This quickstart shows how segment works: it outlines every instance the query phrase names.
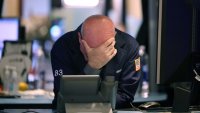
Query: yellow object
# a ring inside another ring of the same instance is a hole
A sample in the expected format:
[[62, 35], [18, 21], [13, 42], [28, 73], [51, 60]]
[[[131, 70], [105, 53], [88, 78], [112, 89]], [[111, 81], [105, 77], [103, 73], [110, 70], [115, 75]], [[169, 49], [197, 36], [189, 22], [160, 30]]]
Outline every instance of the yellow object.
[[28, 84], [24, 82], [20, 82], [19, 85], [19, 89], [20, 91], [24, 91], [28, 89]]

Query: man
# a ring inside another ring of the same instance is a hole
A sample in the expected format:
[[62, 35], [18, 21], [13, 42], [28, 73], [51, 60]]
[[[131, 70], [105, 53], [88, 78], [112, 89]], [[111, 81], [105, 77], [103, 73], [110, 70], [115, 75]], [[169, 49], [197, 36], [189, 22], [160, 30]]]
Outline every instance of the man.
[[114, 76], [118, 83], [117, 100], [116, 104], [116, 108], [125, 108], [129, 103], [133, 101], [134, 97], [136, 91], [141, 77], [137, 74], [140, 69], [140, 60], [139, 56], [138, 51], [139, 46], [135, 39], [129, 35], [116, 29], [115, 28], [113, 23], [108, 17], [101, 15], [94, 15], [89, 17], [74, 31], [69, 32], [65, 34], [55, 42], [51, 52], [51, 60], [54, 77], [54, 88], [55, 98], [52, 105], [56, 105], [57, 94], [59, 90], [59, 85], [60, 85], [59, 81], [61, 76], [64, 75], [93, 74], [99, 74], [103, 80], [107, 76]]

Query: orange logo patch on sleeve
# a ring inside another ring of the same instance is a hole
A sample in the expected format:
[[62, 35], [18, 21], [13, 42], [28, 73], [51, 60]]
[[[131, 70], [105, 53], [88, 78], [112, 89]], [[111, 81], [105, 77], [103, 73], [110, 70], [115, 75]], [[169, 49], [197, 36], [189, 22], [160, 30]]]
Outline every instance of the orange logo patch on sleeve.
[[138, 71], [139, 71], [141, 67], [140, 64], [140, 57], [138, 58], [134, 61], [135, 63], [135, 70]]

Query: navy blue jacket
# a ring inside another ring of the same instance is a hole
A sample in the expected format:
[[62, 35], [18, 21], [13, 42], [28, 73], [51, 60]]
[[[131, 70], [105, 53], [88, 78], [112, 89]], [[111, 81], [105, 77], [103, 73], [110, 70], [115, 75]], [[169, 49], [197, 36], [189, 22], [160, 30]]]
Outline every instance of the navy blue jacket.
[[[100, 75], [103, 79], [105, 75], [110, 75], [115, 76], [115, 79], [118, 80], [118, 86], [117, 97], [116, 108], [124, 108], [128, 103], [133, 101], [134, 100], [134, 96], [141, 78], [138, 73], [135, 66], [135, 60], [139, 58], [139, 45], [135, 39], [131, 36], [127, 34], [116, 29], [116, 33], [117, 32], [115, 37], [116, 41], [115, 48], [117, 49], [117, 53], [115, 57], [108, 62], [102, 69]], [[83, 55], [80, 50], [80, 47], [78, 37], [78, 32], [80, 32], [80, 26], [74, 31], [72, 31], [65, 34], [60, 38], [56, 41], [51, 51], [51, 60], [54, 78], [54, 91], [55, 97], [53, 101], [53, 105], [55, 106], [56, 104], [57, 94], [59, 90], [60, 81], [60, 77], [63, 75], [73, 75], [84, 74], [83, 70], [85, 66], [87, 63]]]

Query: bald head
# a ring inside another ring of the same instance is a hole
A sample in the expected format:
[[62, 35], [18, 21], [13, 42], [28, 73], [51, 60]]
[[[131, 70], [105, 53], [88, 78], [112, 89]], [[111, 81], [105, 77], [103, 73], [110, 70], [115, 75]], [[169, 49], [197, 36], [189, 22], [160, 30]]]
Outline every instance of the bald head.
[[109, 39], [114, 37], [115, 35], [115, 28], [113, 23], [108, 17], [101, 15], [94, 15], [89, 17], [84, 21], [84, 22], [82, 26], [82, 30], [81, 33], [84, 41], [85, 40], [87, 42], [90, 47], [94, 48], [99, 46]]

